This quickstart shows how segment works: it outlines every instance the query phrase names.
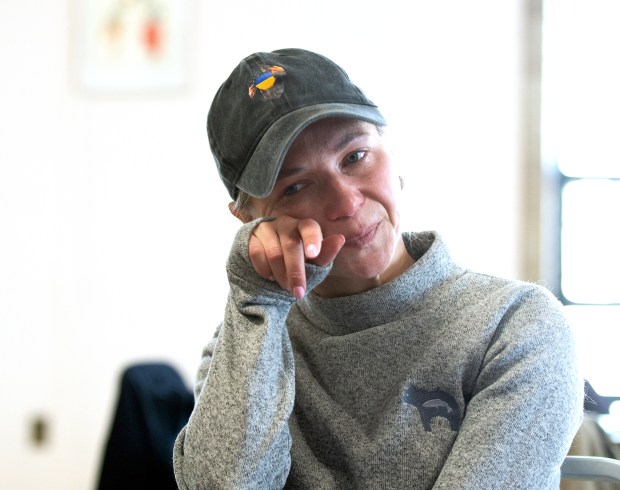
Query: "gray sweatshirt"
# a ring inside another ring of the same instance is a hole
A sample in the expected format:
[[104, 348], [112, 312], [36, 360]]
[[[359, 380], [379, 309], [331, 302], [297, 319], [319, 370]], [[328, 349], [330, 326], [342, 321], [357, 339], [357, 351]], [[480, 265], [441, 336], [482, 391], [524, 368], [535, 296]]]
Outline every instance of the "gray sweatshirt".
[[[325, 489], [559, 489], [560, 466], [582, 419], [583, 382], [577, 365], [574, 338], [558, 301], [543, 287], [471, 272], [454, 264], [440, 236], [431, 232], [403, 234], [403, 239], [416, 264], [392, 282], [357, 295], [326, 300], [311, 292], [300, 301], [254, 272], [248, 260], [248, 239], [255, 222], [242, 227], [235, 240], [227, 266], [230, 291], [223, 322], [204, 351], [195, 386], [196, 405], [186, 427], [179, 433], [174, 450], [175, 475], [180, 489], [265, 489], [288, 488]], [[307, 265], [308, 291], [321, 282], [330, 269]]]

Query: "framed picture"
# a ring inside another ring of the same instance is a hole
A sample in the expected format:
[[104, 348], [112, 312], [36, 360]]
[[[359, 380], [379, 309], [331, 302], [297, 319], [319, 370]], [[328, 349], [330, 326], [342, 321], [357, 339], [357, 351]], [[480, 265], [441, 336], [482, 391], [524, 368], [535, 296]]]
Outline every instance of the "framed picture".
[[189, 14], [188, 0], [75, 0], [75, 63], [77, 83], [82, 89], [99, 93], [141, 92], [182, 89], [188, 82]]

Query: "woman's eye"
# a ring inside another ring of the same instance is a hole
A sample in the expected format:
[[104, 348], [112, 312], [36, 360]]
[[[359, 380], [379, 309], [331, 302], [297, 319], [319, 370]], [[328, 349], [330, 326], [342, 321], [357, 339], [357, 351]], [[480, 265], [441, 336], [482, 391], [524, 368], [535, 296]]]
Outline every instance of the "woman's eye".
[[348, 163], [356, 163], [362, 159], [365, 155], [367, 151], [361, 150], [352, 153], [346, 157], [347, 164]]
[[284, 192], [284, 196], [290, 196], [295, 194], [301, 190], [301, 184], [293, 184], [285, 188]]

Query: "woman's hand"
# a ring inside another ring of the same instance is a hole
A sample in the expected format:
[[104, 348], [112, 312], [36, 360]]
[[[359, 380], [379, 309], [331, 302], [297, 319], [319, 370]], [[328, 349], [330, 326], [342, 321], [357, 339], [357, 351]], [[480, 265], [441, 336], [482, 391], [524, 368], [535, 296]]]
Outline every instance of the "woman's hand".
[[306, 289], [305, 262], [308, 261], [319, 266], [325, 266], [332, 262], [344, 244], [346, 238], [342, 235], [331, 235], [324, 238], [320, 226], [314, 219], [298, 219], [282, 215], [273, 220], [261, 222], [256, 228], [250, 238], [249, 247], [249, 255], [251, 263], [258, 274], [267, 279], [276, 281], [282, 288], [288, 290], [295, 298], [300, 299], [305, 295]]

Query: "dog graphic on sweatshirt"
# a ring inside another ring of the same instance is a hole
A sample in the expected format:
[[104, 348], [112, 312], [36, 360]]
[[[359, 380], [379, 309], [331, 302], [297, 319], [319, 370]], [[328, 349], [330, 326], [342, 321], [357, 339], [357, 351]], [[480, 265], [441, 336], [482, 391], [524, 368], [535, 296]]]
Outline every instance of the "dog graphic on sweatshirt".
[[435, 417], [442, 417], [448, 420], [452, 431], [458, 431], [461, 423], [460, 410], [456, 400], [449, 394], [443, 391], [425, 391], [417, 389], [413, 385], [409, 385], [405, 390], [402, 397], [402, 401], [413, 406], [417, 409], [426, 432], [431, 432], [431, 420]]

